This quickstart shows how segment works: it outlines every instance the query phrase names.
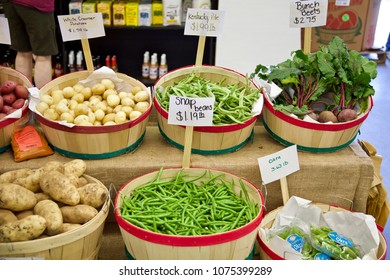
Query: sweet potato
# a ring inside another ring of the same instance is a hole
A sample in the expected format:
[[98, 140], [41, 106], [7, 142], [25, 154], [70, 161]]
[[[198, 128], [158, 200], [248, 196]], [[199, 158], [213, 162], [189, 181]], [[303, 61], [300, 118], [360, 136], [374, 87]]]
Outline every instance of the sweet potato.
[[13, 211], [22, 211], [30, 209], [34, 207], [36, 203], [36, 199], [33, 192], [19, 185], [11, 183], [2, 183], [0, 186], [0, 208], [7, 209]]
[[62, 213], [64, 223], [84, 224], [93, 218], [98, 214], [98, 210], [95, 208], [91, 206], [82, 204], [77, 204], [79, 205], [71, 206], [64, 206], [60, 208]]
[[32, 215], [16, 221], [0, 226], [0, 242], [12, 242], [32, 240], [38, 237], [45, 231], [46, 227], [46, 220], [42, 217], [38, 215]]
[[99, 208], [104, 204], [108, 197], [108, 189], [104, 186], [101, 185], [97, 183], [89, 183], [77, 189], [80, 195], [80, 203], [92, 206], [95, 208]]
[[0, 226], [7, 223], [13, 222], [18, 220], [17, 216], [11, 211], [6, 209], [0, 209]]
[[50, 200], [42, 200], [35, 205], [34, 210], [34, 214], [39, 215], [45, 218], [46, 222], [46, 232], [48, 235], [52, 235], [56, 234], [61, 227], [63, 223], [63, 219], [61, 211], [59, 207], [54, 201]]
[[67, 176], [58, 171], [54, 170], [45, 174], [45, 176], [40, 176], [39, 184], [43, 192], [47, 194], [52, 198], [57, 201], [69, 205], [77, 205], [80, 200], [80, 196], [77, 190], [76, 186], [73, 185]]

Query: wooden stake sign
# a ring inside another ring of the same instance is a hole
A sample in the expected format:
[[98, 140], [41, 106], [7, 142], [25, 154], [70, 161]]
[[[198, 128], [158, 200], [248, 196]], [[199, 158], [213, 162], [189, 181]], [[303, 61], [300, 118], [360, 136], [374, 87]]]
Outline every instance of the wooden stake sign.
[[58, 16], [58, 20], [60, 28], [63, 41], [81, 40], [84, 56], [87, 68], [88, 71], [92, 72], [94, 69], [92, 57], [90, 49], [89, 44], [88, 38], [93, 38], [106, 36], [105, 35], [104, 27], [101, 13], [92, 13], [88, 14], [78, 14], [66, 15]]
[[[194, 35], [199, 36], [196, 58], [195, 66], [201, 66], [202, 64], [204, 52], [206, 37], [215, 37], [222, 33], [223, 22], [224, 16], [224, 12], [216, 10], [194, 9], [189, 8], [187, 12], [186, 24], [185, 25], [184, 35]], [[183, 158], [182, 167], [186, 168], [190, 168], [190, 158], [192, 146], [193, 132], [193, 125], [189, 125], [191, 126], [186, 126], [185, 134], [184, 149], [184, 153]]]

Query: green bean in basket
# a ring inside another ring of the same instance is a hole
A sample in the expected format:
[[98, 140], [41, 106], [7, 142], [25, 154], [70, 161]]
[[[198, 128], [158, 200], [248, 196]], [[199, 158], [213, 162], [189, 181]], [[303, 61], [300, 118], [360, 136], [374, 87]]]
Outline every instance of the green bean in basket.
[[155, 179], [136, 188], [130, 195], [121, 197], [120, 216], [124, 219], [137, 226], [158, 233], [185, 236], [196, 236], [220, 233], [233, 230], [247, 224], [257, 216], [260, 210], [257, 204], [251, 201], [242, 180], [240, 180], [241, 190], [239, 196], [234, 192], [233, 187], [234, 182], [223, 180], [223, 173], [214, 175], [210, 170], [206, 170], [196, 178], [188, 179], [183, 169], [178, 172], [175, 177], [167, 181], [159, 180], [164, 170], [160, 169]]
[[213, 118], [213, 124], [216, 125], [243, 123], [253, 117], [252, 110], [254, 103], [259, 99], [261, 94], [259, 89], [254, 86], [251, 86], [247, 77], [247, 84], [241, 87], [238, 83], [224, 84], [226, 79], [222, 79], [220, 82], [212, 82], [194, 73], [190, 73], [181, 80], [165, 88], [155, 88], [155, 94], [156, 98], [160, 105], [167, 111], [169, 111], [169, 100], [171, 95], [176, 96], [181, 96], [190, 98], [209, 97], [214, 97], [215, 99]]

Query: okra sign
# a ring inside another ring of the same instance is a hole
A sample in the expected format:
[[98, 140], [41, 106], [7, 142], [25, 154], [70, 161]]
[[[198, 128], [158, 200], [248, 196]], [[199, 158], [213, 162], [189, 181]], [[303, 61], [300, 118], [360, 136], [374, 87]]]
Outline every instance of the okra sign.
[[280, 179], [299, 170], [300, 169], [299, 164], [297, 150], [297, 145], [293, 145], [273, 154], [259, 158], [258, 157], [258, 162], [260, 169], [263, 184], [267, 184]]
[[321, 26], [326, 24], [327, 11], [328, 5], [328, 0], [290, 0], [290, 27], [308, 27]]

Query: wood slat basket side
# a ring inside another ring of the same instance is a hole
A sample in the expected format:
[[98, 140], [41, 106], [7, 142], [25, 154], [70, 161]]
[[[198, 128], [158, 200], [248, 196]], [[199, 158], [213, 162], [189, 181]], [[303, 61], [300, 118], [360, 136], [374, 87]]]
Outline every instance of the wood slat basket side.
[[[134, 189], [154, 179], [158, 171], [156, 171], [137, 178], [124, 185], [118, 192], [115, 201], [115, 215], [127, 250], [129, 254], [138, 260], [183, 259], [183, 260], [194, 259], [212, 260], [227, 259], [244, 260], [251, 254], [255, 243], [259, 224], [262, 218], [264, 207], [263, 197], [257, 188], [253, 185], [244, 180], [244, 185], [248, 192], [250, 199], [256, 203], [260, 207], [258, 216], [248, 224], [236, 230], [219, 234], [214, 234], [202, 236], [178, 236], [155, 233], [137, 227], [122, 219], [119, 214], [119, 210], [122, 204], [122, 197], [131, 194]], [[224, 173], [224, 179], [235, 182], [235, 192], [238, 194], [241, 188], [238, 182], [239, 178], [234, 175], [220, 171], [215, 170], [211, 170], [213, 175]], [[188, 179], [196, 178], [206, 170], [199, 168], [191, 168], [184, 171], [189, 174]], [[174, 178], [179, 169], [166, 169], [160, 179], [162, 181]], [[249, 230], [242, 231], [246, 226]]]
[[[107, 200], [95, 217], [80, 227], [65, 233], [28, 241], [5, 243], [0, 243], [0, 247], [1, 257], [8, 258], [36, 258], [48, 260], [94, 260], [98, 258], [106, 218], [109, 212], [110, 204], [110, 199]], [[99, 180], [88, 175], [83, 175], [87, 180], [89, 182], [97, 183], [105, 187]]]

